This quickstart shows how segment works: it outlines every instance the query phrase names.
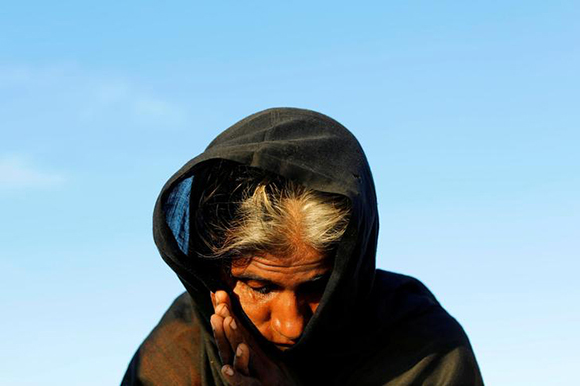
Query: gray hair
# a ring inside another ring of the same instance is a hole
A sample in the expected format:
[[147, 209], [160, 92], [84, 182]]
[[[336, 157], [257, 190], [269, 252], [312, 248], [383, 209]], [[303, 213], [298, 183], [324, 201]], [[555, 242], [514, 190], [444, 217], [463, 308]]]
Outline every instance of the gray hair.
[[232, 258], [249, 257], [253, 254], [270, 253], [286, 256], [303, 247], [311, 248], [322, 253], [330, 251], [340, 239], [346, 230], [350, 211], [348, 199], [344, 196], [320, 192], [303, 186], [293, 181], [257, 169], [239, 165], [225, 168], [222, 160], [217, 171], [209, 174], [206, 188], [201, 195], [197, 224], [199, 239], [206, 252], [202, 257], [219, 258]]

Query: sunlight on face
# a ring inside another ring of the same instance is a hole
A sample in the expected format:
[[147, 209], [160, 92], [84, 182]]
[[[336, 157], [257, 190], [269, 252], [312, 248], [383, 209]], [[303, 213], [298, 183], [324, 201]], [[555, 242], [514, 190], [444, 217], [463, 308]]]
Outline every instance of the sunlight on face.
[[289, 256], [279, 257], [269, 254], [257, 256], [232, 264], [231, 271], [233, 290], [246, 314], [264, 337], [273, 343], [281, 350], [286, 350], [298, 341], [306, 325], [318, 307], [321, 298], [332, 269], [332, 261], [323, 254], [312, 249], [303, 248]]

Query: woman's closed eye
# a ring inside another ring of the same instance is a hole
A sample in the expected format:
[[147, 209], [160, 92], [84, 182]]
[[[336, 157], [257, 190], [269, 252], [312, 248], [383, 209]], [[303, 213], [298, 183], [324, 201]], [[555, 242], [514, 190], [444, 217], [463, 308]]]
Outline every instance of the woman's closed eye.
[[244, 283], [253, 291], [263, 295], [267, 294], [273, 291], [276, 287], [276, 286], [270, 283], [261, 282], [252, 280], [253, 281], [248, 281]]
[[311, 297], [321, 297], [324, 292], [328, 282], [330, 275], [325, 275], [320, 277], [319, 277], [312, 281], [304, 283], [299, 287], [299, 291], [302, 296]]

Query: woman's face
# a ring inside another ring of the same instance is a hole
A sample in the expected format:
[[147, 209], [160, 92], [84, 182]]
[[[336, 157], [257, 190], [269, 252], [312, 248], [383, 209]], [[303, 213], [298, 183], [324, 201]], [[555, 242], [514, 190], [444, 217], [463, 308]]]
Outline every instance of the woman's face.
[[233, 290], [246, 314], [264, 337], [273, 343], [281, 350], [286, 350], [298, 341], [306, 325], [316, 310], [318, 306], [330, 274], [332, 270], [332, 261], [323, 254], [311, 248], [301, 248], [289, 256], [280, 257], [269, 254], [265, 254], [234, 262], [231, 267], [231, 273]]

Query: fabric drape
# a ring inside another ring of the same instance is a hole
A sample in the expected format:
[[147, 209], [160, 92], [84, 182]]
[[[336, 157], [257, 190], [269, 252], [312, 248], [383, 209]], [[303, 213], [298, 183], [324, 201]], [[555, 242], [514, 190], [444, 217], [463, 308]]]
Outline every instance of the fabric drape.
[[[335, 252], [333, 270], [320, 304], [300, 339], [291, 349], [281, 352], [265, 339], [260, 340], [263, 349], [277, 360], [284, 361], [294, 370], [305, 385], [405, 385], [426, 384], [449, 385], [480, 385], [482, 379], [468, 339], [459, 323], [446, 312], [428, 289], [417, 280], [410, 277], [375, 269], [375, 262], [379, 222], [374, 182], [365, 154], [355, 137], [342, 125], [329, 117], [312, 111], [292, 108], [273, 108], [247, 117], [219, 135], [202, 154], [188, 162], [170, 178], [163, 188], [155, 205], [153, 221], [154, 239], [161, 255], [184, 285], [186, 292], [176, 300], [136, 353], [123, 380], [122, 385], [225, 385], [220, 372], [221, 365], [209, 322], [213, 310], [208, 292], [226, 288], [215, 273], [214, 262], [195, 256], [190, 229], [190, 216], [195, 212], [199, 194], [203, 187], [196, 177], [222, 160], [243, 164], [277, 174], [316, 190], [345, 196], [350, 200], [352, 212], [347, 229]], [[239, 305], [234, 303], [234, 311], [246, 328], [261, 337]]]

